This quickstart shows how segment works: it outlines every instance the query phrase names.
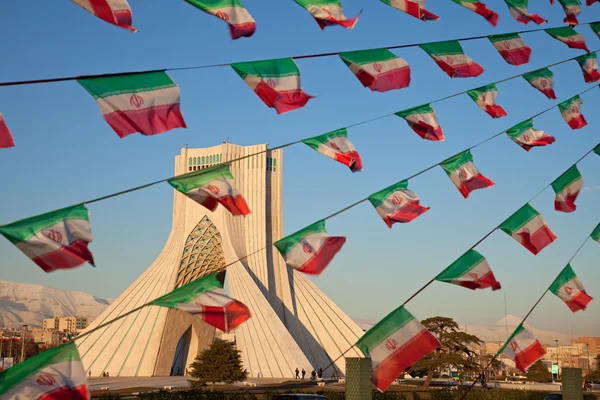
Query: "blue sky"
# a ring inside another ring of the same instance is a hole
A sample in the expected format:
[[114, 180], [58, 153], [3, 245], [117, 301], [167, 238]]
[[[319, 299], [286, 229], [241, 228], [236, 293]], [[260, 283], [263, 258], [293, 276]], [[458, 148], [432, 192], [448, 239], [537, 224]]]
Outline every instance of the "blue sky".
[[[298, 60], [305, 92], [317, 96], [304, 108], [280, 116], [263, 104], [229, 67], [169, 73], [181, 88], [183, 113], [189, 127], [150, 137], [134, 135], [121, 140], [102, 119], [95, 101], [75, 82], [0, 88], [0, 106], [18, 146], [0, 152], [1, 224], [172, 175], [174, 157], [181, 146], [206, 147], [228, 141], [243, 145], [265, 143], [274, 146], [325, 132], [413, 106], [582, 54], [540, 32], [522, 35], [533, 51], [530, 63], [519, 68], [506, 64], [487, 40], [464, 42], [465, 52], [486, 69], [479, 78], [450, 79], [418, 47], [393, 51], [411, 64], [413, 81], [408, 89], [374, 94], [360, 84], [338, 57]], [[492, 28], [483, 18], [447, 0], [429, 0], [429, 8], [443, 19], [424, 23], [377, 1], [344, 0], [343, 5], [349, 17], [365, 9], [354, 31], [334, 27], [321, 31], [310, 15], [291, 0], [244, 0], [259, 26], [253, 38], [231, 41], [225, 23], [180, 1], [131, 1], [137, 35], [98, 20], [69, 1], [45, 2], [26, 0], [5, 4], [0, 32], [2, 55], [1, 81], [211, 64], [434, 41], [536, 28], [515, 23], [502, 0], [485, 1], [501, 15], [498, 27]], [[479, 170], [497, 183], [493, 188], [478, 191], [465, 201], [439, 166], [409, 183], [431, 210], [413, 222], [388, 229], [367, 202], [327, 222], [329, 233], [348, 236], [347, 244], [326, 271], [314, 282], [353, 318], [382, 318], [599, 142], [600, 114], [593, 112], [600, 99], [599, 89], [584, 94], [583, 112], [590, 125], [572, 132], [556, 109], [536, 119], [535, 126], [557, 137], [554, 145], [525, 152], [504, 135], [472, 151]], [[356, 174], [300, 144], [284, 150], [284, 212], [286, 233], [291, 233], [382, 188], [446, 158], [557, 103], [550, 101], [520, 78], [499, 85], [498, 103], [507, 110], [508, 116], [494, 121], [465, 95], [434, 105], [447, 140], [440, 143], [421, 140], [400, 118], [390, 117], [350, 129], [348, 135], [362, 155], [365, 171]], [[159, 254], [170, 230], [172, 188], [166, 184], [91, 205], [94, 240], [91, 246], [98, 266], [46, 274], [4, 239], [0, 240], [0, 279], [85, 291], [101, 297], [117, 297]], [[555, 213], [551, 188], [532, 201], [558, 236], [558, 240], [535, 257], [503, 232], [496, 232], [477, 249], [485, 255], [507, 295], [509, 314], [524, 315], [599, 221], [600, 158], [590, 156], [579, 165], [586, 184], [574, 214]], [[469, 324], [494, 322], [504, 316], [503, 292], [471, 291], [448, 284], [436, 283], [407, 306], [419, 319], [441, 314]], [[558, 298], [549, 294], [534, 313], [535, 327], [599, 335], [600, 303], [592, 302], [588, 311], [572, 314]], [[600, 296], [599, 244], [590, 241], [571, 264], [592, 296]], [[553, 67], [558, 100], [564, 100], [587, 88], [576, 61]], [[549, 20], [548, 27], [562, 25], [563, 9], [544, 0], [529, 7]], [[578, 27], [592, 50], [600, 49], [600, 42], [588, 26]], [[584, 8], [580, 22], [600, 20], [600, 5]]]

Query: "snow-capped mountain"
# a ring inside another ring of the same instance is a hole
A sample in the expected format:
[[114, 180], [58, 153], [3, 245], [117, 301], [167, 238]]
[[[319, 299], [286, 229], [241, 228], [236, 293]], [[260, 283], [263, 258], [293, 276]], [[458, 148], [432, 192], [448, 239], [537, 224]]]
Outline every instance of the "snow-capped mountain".
[[68, 291], [56, 289], [34, 284], [19, 283], [0, 280], [0, 327], [11, 328], [17, 328], [24, 324], [34, 327], [41, 327], [45, 318], [64, 316], [81, 316], [93, 319], [108, 307], [112, 300], [99, 298], [83, 292]]

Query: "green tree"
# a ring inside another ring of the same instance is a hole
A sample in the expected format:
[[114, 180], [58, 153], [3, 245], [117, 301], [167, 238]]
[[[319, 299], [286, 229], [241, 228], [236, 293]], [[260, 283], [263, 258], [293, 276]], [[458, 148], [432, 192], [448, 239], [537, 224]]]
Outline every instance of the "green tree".
[[552, 374], [544, 364], [541, 359], [532, 364], [529, 368], [526, 374], [526, 378], [528, 381], [539, 382], [549, 382], [552, 378]]
[[211, 382], [213, 390], [216, 382], [232, 383], [245, 380], [247, 377], [247, 372], [242, 366], [240, 352], [232, 343], [216, 339], [211, 346], [199, 354], [191, 365], [191, 376], [197, 379], [189, 381], [193, 388], [199, 388], [206, 385], [206, 383]]
[[471, 373], [477, 372], [480, 368], [480, 364], [476, 361], [474, 352], [468, 346], [477, 346], [484, 343], [476, 336], [460, 331], [458, 324], [451, 318], [437, 316], [420, 321], [429, 331], [437, 337], [441, 344], [440, 348], [419, 361], [412, 367], [412, 371], [420, 375], [428, 375], [423, 388], [428, 388], [431, 381], [434, 375], [439, 375], [443, 370], [453, 367], [457, 369], [460, 374]]
[[595, 357], [594, 362], [591, 366], [594, 370], [589, 373], [585, 376], [585, 380], [591, 382], [596, 383], [600, 383], [600, 355]]

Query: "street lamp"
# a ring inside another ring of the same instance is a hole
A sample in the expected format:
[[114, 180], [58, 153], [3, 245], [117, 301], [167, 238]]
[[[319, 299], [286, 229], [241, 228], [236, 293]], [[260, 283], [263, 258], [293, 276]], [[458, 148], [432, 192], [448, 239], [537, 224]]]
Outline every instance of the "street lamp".
[[558, 340], [555, 340], [556, 346], [556, 363], [557, 367], [556, 380], [560, 379], [559, 378], [559, 374], [558, 370], [559, 364], [559, 355]]

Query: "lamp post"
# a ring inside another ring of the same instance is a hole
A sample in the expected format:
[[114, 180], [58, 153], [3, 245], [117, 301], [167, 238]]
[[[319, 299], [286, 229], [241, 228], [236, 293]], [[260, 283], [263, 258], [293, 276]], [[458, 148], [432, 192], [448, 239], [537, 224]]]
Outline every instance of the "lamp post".
[[21, 351], [20, 362], [23, 362], [24, 356], [25, 338], [25, 334], [27, 327], [27, 325], [22, 325], [21, 338]]
[[587, 357], [587, 368], [588, 366], [587, 372], [589, 373], [591, 372], [590, 365], [589, 348], [589, 343], [586, 343]]
[[555, 340], [556, 346], [556, 363], [557, 367], [556, 380], [560, 379], [559, 378], [558, 365], [559, 367], [559, 355], [558, 340]]

